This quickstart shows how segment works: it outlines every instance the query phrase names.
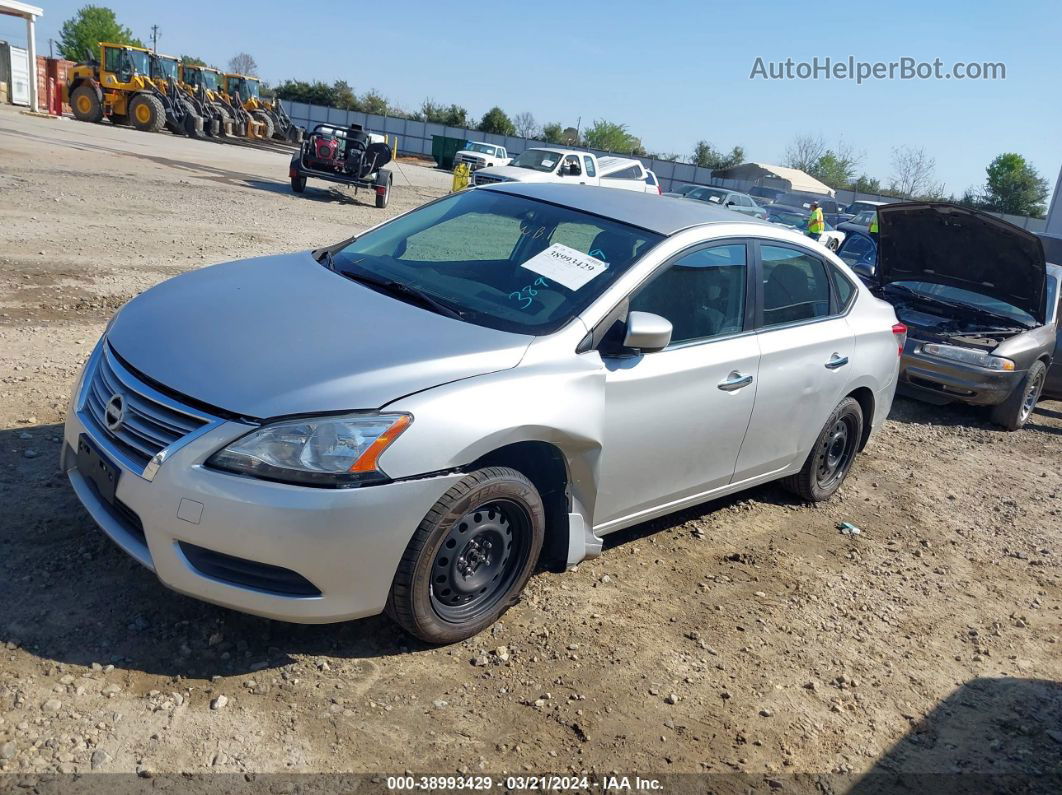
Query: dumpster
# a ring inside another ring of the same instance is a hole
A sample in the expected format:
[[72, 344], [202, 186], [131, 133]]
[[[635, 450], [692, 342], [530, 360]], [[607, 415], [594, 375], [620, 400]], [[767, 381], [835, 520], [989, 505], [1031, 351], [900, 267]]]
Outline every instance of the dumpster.
[[452, 170], [454, 165], [454, 157], [458, 151], [464, 148], [467, 139], [461, 138], [456, 138], [437, 135], [432, 135], [432, 156], [438, 166], [447, 170]]

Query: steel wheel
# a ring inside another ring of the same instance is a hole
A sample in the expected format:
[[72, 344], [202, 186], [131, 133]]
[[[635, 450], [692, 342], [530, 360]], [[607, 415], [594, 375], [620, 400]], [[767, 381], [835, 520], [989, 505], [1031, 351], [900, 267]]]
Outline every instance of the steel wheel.
[[816, 463], [816, 480], [818, 487], [824, 490], [831, 489], [838, 481], [843, 479], [854, 458], [858, 439], [854, 418], [849, 415], [838, 418], [820, 443]]
[[450, 529], [434, 560], [431, 590], [432, 607], [441, 619], [452, 622], [464, 622], [490, 611], [511, 586], [514, 579], [525, 563], [530, 544], [530, 518], [524, 508], [509, 500], [498, 500], [477, 507], [456, 521]]

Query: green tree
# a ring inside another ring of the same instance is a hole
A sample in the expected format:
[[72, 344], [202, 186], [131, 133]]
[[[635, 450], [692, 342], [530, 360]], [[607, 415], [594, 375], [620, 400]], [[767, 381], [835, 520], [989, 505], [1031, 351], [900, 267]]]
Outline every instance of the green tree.
[[477, 129], [482, 132], [487, 133], [512, 136], [516, 135], [516, 130], [515, 126], [509, 117], [504, 113], [500, 107], [496, 106], [490, 109], [483, 117]]
[[852, 183], [855, 175], [855, 162], [850, 155], [838, 154], [831, 150], [827, 150], [810, 169], [809, 174], [832, 188], [842, 188]]
[[430, 97], [423, 102], [419, 111], [412, 115], [415, 120], [423, 121], [457, 127], [467, 127], [471, 126], [466, 109], [455, 104], [447, 106], [435, 102]]
[[359, 99], [360, 109], [367, 113], [379, 115], [387, 115], [389, 111], [390, 106], [386, 98], [381, 95], [376, 89], [372, 89], [367, 92]]
[[630, 133], [626, 125], [599, 119], [594, 124], [587, 128], [583, 136], [586, 145], [591, 148], [620, 153], [632, 153], [641, 148], [641, 141]]
[[996, 157], [986, 169], [987, 179], [984, 194], [984, 206], [994, 212], [1043, 218], [1045, 214], [1045, 204], [1049, 188], [1047, 182], [1023, 156], [1015, 153], [1004, 153]]
[[869, 194], [881, 194], [882, 188], [879, 180], [868, 176], [862, 173], [852, 184], [851, 188], [854, 192]]
[[180, 55], [179, 60], [184, 64], [190, 66], [209, 66], [209, 64], [204, 60], [200, 58], [188, 55]]
[[105, 42], [143, 47], [143, 43], [132, 35], [131, 30], [118, 22], [114, 11], [104, 6], [86, 5], [81, 8], [70, 18], [64, 22], [60, 29], [58, 49], [61, 57], [75, 61], [84, 61], [89, 54], [94, 58], [99, 58], [99, 42]]
[[558, 122], [552, 122], [543, 126], [541, 133], [544, 141], [548, 143], [557, 144], [562, 143], [564, 131], [562, 125]]
[[690, 161], [697, 166], [714, 170], [729, 168], [744, 162], [745, 158], [743, 147], [735, 146], [728, 155], [717, 151], [708, 141], [702, 140], [696, 144]]
[[345, 80], [336, 80], [331, 89], [334, 107], [346, 110], [359, 110], [359, 102], [351, 86]]

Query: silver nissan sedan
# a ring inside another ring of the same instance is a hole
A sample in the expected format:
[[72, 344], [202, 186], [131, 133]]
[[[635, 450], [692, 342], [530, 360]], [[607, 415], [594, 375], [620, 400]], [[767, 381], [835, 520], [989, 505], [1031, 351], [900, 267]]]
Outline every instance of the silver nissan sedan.
[[437, 200], [336, 245], [318, 250], [233, 262], [183, 274], [132, 299], [112, 320], [79, 379], [66, 425], [61, 463], [79, 499], [108, 536], [173, 590], [238, 610], [294, 622], [332, 622], [386, 612], [411, 634], [429, 642], [450, 643], [484, 630], [515, 602], [536, 566], [566, 567], [600, 554], [603, 535], [696, 504], [776, 479], [809, 502], [830, 498], [892, 403], [905, 333], [890, 305], [875, 298], [836, 256], [800, 234], [702, 203], [594, 187], [510, 184], [472, 189]]

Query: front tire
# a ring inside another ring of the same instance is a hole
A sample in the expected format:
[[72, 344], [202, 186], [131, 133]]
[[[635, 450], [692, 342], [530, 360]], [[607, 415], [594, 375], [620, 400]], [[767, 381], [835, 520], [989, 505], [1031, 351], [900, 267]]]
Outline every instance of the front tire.
[[93, 123], [101, 121], [103, 114], [102, 106], [95, 90], [91, 86], [83, 85], [75, 89], [70, 98], [70, 104], [75, 118], [79, 120]]
[[142, 93], [134, 96], [129, 104], [129, 118], [136, 129], [147, 132], [157, 132], [162, 129], [166, 121], [165, 111], [161, 101], [153, 95]]
[[473, 471], [449, 489], [429, 511], [410, 540], [394, 578], [386, 608], [387, 614], [409, 633], [428, 643], [443, 644], [457, 642], [477, 634], [492, 624], [518, 599], [538, 560], [544, 539], [545, 525], [543, 501], [532, 483], [518, 471], [505, 467], [491, 467]]
[[863, 432], [864, 419], [861, 406], [854, 398], [846, 397], [835, 408], [820, 433], [800, 472], [782, 479], [781, 484], [787, 489], [808, 502], [818, 502], [828, 499], [838, 490], [846, 477], [858, 451]]
[[300, 175], [298, 176], [294, 176], [290, 178], [291, 186], [292, 190], [296, 193], [303, 193], [306, 186], [306, 177]]
[[1046, 378], [1047, 369], [1045, 364], [1038, 360], [1030, 368], [1023, 379], [1004, 402], [994, 407], [991, 412], [991, 420], [1009, 431], [1015, 431], [1021, 429], [1030, 417], [1042, 391]]

